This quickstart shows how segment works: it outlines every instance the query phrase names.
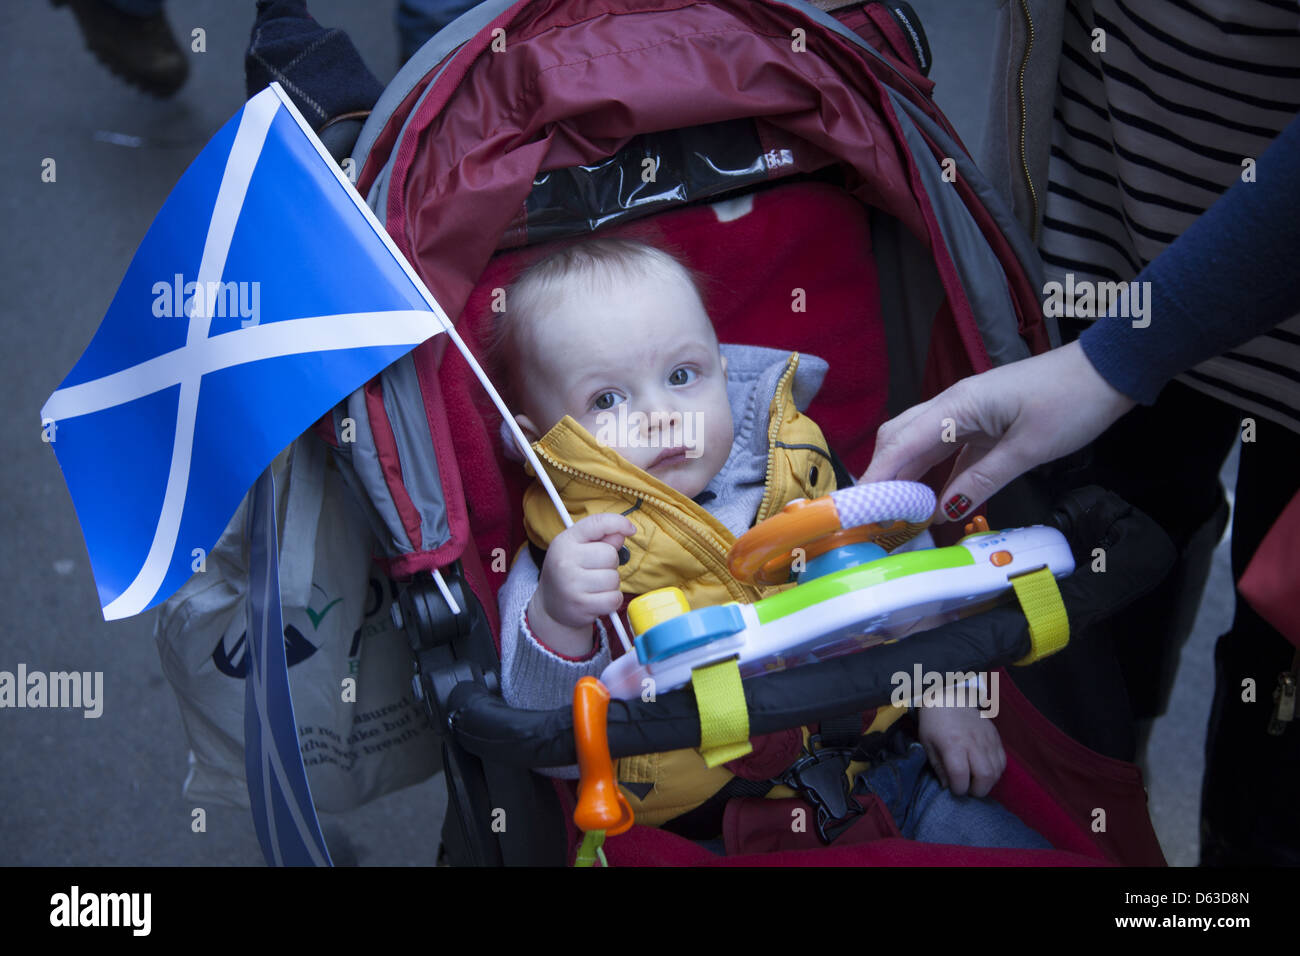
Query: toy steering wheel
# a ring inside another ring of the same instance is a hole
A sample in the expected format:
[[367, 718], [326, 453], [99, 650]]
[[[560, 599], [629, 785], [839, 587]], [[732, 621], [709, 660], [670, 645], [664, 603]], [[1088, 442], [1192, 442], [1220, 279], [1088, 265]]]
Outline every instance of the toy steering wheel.
[[906, 481], [887, 481], [854, 486], [811, 500], [800, 498], [787, 504], [781, 511], [749, 530], [735, 542], [728, 558], [729, 571], [736, 579], [761, 586], [788, 584], [795, 548], [803, 549], [808, 560], [848, 543], [875, 542], [888, 550], [897, 547], [928, 527], [936, 506], [935, 493], [925, 484]]

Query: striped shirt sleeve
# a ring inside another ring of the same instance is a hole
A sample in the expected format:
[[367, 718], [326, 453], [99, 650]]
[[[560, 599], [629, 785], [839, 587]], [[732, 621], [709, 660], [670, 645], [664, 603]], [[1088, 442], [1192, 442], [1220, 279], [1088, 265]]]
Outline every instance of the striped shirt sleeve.
[[1138, 275], [1136, 282], [1149, 283], [1149, 324], [1138, 328], [1130, 318], [1112, 314], [1097, 321], [1080, 336], [1081, 345], [1093, 365], [1115, 388], [1137, 401], [1150, 405], [1170, 378], [1199, 363], [1254, 338], [1300, 310], [1300, 116], [1294, 120], [1260, 158], [1254, 182], [1239, 182]]

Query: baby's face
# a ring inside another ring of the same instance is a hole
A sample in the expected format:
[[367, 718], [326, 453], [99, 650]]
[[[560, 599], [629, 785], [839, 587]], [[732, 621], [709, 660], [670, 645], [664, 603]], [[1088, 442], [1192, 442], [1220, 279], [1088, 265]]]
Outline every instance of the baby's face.
[[610, 276], [596, 283], [571, 277], [546, 296], [541, 313], [529, 319], [533, 349], [523, 370], [525, 415], [515, 416], [531, 440], [536, 440], [568, 413], [602, 444], [611, 447], [630, 462], [690, 498], [702, 491], [728, 458], [734, 437], [724, 364], [710, 320], [685, 275], [669, 274]]

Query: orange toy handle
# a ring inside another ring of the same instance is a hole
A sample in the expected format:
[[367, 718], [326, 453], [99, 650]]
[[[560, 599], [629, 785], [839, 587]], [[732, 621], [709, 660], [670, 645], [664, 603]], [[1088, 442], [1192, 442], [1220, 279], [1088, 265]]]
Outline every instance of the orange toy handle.
[[736, 579], [761, 584], [787, 583], [792, 548], [801, 547], [841, 528], [839, 516], [830, 497], [826, 496], [812, 500], [800, 499], [789, 503], [778, 513], [750, 529], [735, 542], [728, 558], [729, 570]]
[[923, 519], [918, 512], [912, 519], [869, 521], [845, 527], [832, 494], [811, 500], [797, 499], [789, 503], [779, 512], [745, 532], [733, 545], [728, 557], [729, 572], [737, 579], [761, 586], [783, 585], [788, 583], [794, 548], [804, 549], [806, 558], [813, 558], [838, 546], [874, 541], [886, 548], [896, 547], [917, 534], [929, 524], [928, 511]]
[[610, 696], [608, 689], [594, 677], [584, 676], [577, 682], [574, 692], [574, 729], [580, 773], [578, 802], [574, 815], [575, 824], [584, 832], [605, 831], [607, 836], [614, 836], [629, 830], [634, 823], [632, 809], [615, 782], [613, 764], [608, 745], [607, 728], [607, 715]]

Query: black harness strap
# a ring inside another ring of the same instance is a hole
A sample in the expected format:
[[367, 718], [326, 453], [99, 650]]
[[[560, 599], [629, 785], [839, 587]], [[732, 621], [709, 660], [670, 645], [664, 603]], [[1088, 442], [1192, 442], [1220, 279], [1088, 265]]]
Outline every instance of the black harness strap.
[[863, 735], [862, 730], [862, 719], [860, 714], [851, 714], [821, 721], [819, 735], [821, 744], [824, 749], [840, 749], [854, 751]]

